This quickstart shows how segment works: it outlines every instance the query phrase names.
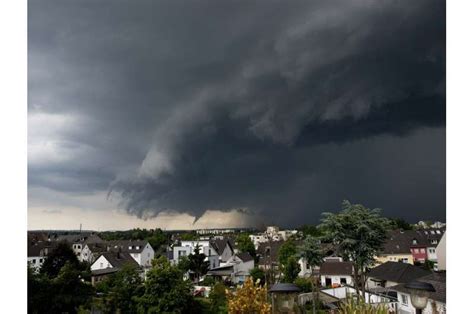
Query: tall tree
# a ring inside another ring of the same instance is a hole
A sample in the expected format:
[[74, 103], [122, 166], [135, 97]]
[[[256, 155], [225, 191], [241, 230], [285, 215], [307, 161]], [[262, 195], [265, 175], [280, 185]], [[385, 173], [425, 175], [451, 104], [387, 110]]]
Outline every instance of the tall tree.
[[387, 236], [387, 229], [389, 222], [387, 219], [380, 216], [381, 209], [369, 209], [360, 204], [352, 204], [345, 199], [342, 204], [342, 210], [338, 213], [323, 213], [322, 226], [326, 232], [325, 238], [337, 246], [340, 253], [344, 259], [352, 262], [354, 266], [354, 279], [355, 287], [359, 296], [359, 289], [362, 288], [362, 292], [365, 293], [366, 274], [368, 269], [374, 262], [374, 257], [379, 253], [382, 248]]
[[236, 240], [236, 244], [237, 248], [240, 252], [248, 252], [251, 256], [255, 258], [256, 256], [256, 251], [255, 247], [248, 234], [244, 233], [239, 235]]
[[228, 291], [227, 297], [228, 301], [228, 314], [247, 314], [253, 313], [266, 314], [270, 314], [271, 310], [271, 306], [267, 300], [267, 291], [266, 286], [260, 287], [262, 286], [255, 285], [252, 279], [248, 278], [241, 287], [237, 288], [235, 292]]
[[136, 297], [141, 295], [143, 292], [143, 282], [136, 268], [129, 264], [125, 264], [122, 269], [98, 285], [97, 290], [106, 293], [106, 303], [104, 312], [109, 313], [114, 313], [118, 312], [123, 313], [135, 313], [137, 310], [137, 306]]
[[162, 256], [152, 262], [152, 268], [148, 271], [144, 289], [144, 294], [137, 299], [138, 303], [138, 313], [188, 313], [192, 312], [192, 287], [189, 281], [183, 279], [183, 272], [176, 266], [171, 265], [165, 257]]
[[287, 259], [286, 264], [283, 265], [283, 282], [289, 283], [293, 283], [298, 276], [298, 275], [301, 270], [300, 266], [295, 256], [291, 256]]
[[47, 275], [49, 278], [53, 278], [57, 276], [64, 265], [68, 262], [75, 268], [80, 268], [79, 261], [69, 244], [62, 242], [57, 245], [48, 256], [45, 260], [40, 269], [40, 273]]
[[303, 242], [301, 249], [300, 247], [302, 256], [310, 266], [312, 271], [311, 281], [312, 289], [312, 299], [313, 313], [316, 313], [317, 296], [319, 295], [319, 291], [314, 292], [319, 289], [318, 277], [315, 275], [314, 271], [316, 267], [321, 265], [324, 256], [320, 249], [320, 240], [314, 236], [308, 235]]
[[206, 274], [209, 269], [209, 261], [206, 261], [206, 255], [202, 253], [200, 253], [199, 247], [197, 244], [194, 249], [194, 253], [189, 255], [188, 257], [189, 261], [189, 268], [194, 274], [198, 282], [199, 282], [200, 277]]

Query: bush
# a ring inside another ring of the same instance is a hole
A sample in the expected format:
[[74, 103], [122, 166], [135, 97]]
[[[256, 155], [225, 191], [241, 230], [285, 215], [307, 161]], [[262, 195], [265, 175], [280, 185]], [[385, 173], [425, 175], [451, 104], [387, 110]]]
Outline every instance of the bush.
[[312, 292], [312, 286], [311, 279], [307, 278], [303, 278], [299, 277], [294, 281], [295, 285], [296, 285], [301, 289], [302, 293]]

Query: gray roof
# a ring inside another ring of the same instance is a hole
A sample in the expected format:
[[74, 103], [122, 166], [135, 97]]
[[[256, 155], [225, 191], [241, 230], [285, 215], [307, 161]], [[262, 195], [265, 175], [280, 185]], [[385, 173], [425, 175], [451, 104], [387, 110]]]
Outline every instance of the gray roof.
[[405, 263], [399, 262], [392, 262], [390, 261], [385, 263], [371, 269], [368, 275], [368, 277], [377, 279], [381, 280], [390, 281], [398, 283], [407, 283], [418, 278], [429, 275], [431, 272], [420, 267]]
[[127, 252], [106, 252], [100, 255], [104, 256], [111, 265], [115, 268], [121, 268], [126, 264], [130, 264], [130, 265], [138, 267], [139, 265], [131, 255]]
[[252, 261], [253, 259], [253, 257], [247, 252], [241, 252], [243, 253], [239, 253], [235, 255], [244, 262]]
[[102, 242], [104, 243], [90, 243], [86, 244], [89, 249], [92, 253], [98, 253], [107, 252], [108, 247], [106, 242]]
[[[387, 240], [386, 241], [382, 253], [385, 254], [411, 254], [410, 248], [415, 246], [420, 246], [424, 247], [431, 246], [436, 246], [436, 244], [431, 244], [431, 241], [434, 240], [439, 241], [446, 229], [423, 229], [421, 230], [395, 230], [389, 231]], [[413, 240], [416, 240], [416, 244], [413, 243]]]
[[59, 235], [55, 240], [59, 242], [64, 241], [70, 243], [99, 243], [104, 242], [98, 235], [94, 234], [73, 234], [69, 235]]
[[323, 275], [352, 275], [353, 273], [353, 266], [351, 262], [323, 262], [320, 267], [320, 274]]
[[299, 292], [301, 291], [299, 287], [294, 284], [290, 283], [277, 283], [273, 285], [269, 291], [270, 292], [278, 293], [293, 292]]
[[231, 242], [228, 238], [223, 238], [225, 239], [213, 239], [209, 242], [216, 251], [218, 255], [222, 255], [227, 245], [229, 245], [230, 248], [233, 253], [233, 247]]
[[[436, 291], [434, 292], [429, 292], [429, 298], [439, 302], [446, 303], [446, 272], [442, 273], [433, 273], [427, 276], [416, 279], [417, 281], [426, 282], [432, 284]], [[400, 284], [389, 288], [401, 292], [408, 293], [410, 292], [404, 285], [406, 284]]]
[[92, 276], [97, 276], [109, 274], [114, 273], [120, 271], [120, 268], [111, 267], [113, 268], [108, 268], [95, 270], [91, 271]]
[[120, 249], [124, 252], [135, 253], [141, 253], [146, 245], [148, 244], [148, 241], [142, 240], [118, 240], [116, 241], [111, 241], [107, 242], [108, 246], [112, 249]]

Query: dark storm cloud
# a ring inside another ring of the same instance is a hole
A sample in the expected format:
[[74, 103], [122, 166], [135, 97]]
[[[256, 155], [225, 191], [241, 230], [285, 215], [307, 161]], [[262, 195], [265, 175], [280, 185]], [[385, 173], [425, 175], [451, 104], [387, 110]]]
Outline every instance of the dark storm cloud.
[[[65, 152], [72, 156], [60, 161], [36, 157], [50, 154], [43, 146], [35, 147], [29, 166], [30, 186], [43, 186], [73, 193], [86, 190], [110, 190], [113, 195], [119, 195], [128, 213], [142, 217], [152, 216], [164, 210], [175, 210], [200, 215], [207, 209], [247, 208], [279, 223], [301, 223], [325, 210], [336, 208], [344, 197], [376, 207], [382, 207], [391, 215], [417, 219], [423, 215], [443, 219], [445, 196], [444, 188], [445, 62], [445, 5], [443, 1], [277, 1], [270, 3], [202, 1], [73, 1], [29, 1], [29, 96], [30, 116], [41, 113], [72, 119], [70, 123], [59, 123], [53, 135], [59, 137], [52, 150], [60, 155]], [[418, 187], [416, 193], [408, 189], [414, 181]], [[80, 147], [78, 154], [66, 146]]]

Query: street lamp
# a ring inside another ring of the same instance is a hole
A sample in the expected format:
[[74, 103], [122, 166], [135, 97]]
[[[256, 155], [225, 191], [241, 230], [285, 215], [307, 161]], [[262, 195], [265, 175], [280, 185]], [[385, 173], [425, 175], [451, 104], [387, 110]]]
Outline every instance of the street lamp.
[[405, 284], [405, 288], [409, 289], [410, 295], [410, 299], [412, 304], [415, 308], [417, 314], [421, 314], [423, 309], [426, 307], [430, 291], [431, 293], [436, 291], [432, 284], [425, 282], [413, 281]]

